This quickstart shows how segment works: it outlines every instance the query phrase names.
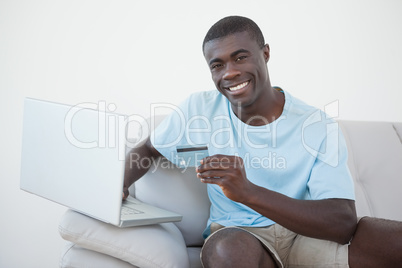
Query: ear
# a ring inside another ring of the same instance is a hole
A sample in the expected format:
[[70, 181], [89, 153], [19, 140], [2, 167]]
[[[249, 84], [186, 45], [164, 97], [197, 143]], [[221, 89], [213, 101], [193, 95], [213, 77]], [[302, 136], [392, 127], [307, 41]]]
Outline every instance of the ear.
[[269, 61], [270, 55], [270, 49], [268, 44], [265, 44], [263, 48], [263, 52], [265, 61], [267, 63]]

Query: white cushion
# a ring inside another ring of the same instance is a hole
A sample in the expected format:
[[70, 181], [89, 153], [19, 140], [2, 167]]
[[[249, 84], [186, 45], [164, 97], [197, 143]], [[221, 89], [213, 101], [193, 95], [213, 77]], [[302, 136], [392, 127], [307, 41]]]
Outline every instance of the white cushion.
[[393, 127], [395, 130], [402, 145], [402, 123], [393, 123]]
[[202, 264], [201, 263], [200, 255], [201, 251], [201, 247], [188, 247], [187, 250], [190, 262], [190, 267], [193, 268], [203, 268]]
[[112, 267], [115, 268], [139, 268], [128, 263], [113, 257], [97, 252], [82, 248], [68, 241], [62, 251], [60, 259], [60, 268], [108, 268]]
[[117, 258], [136, 266], [144, 268], [147, 267], [176, 267], [178, 268], [189, 267], [189, 263], [187, 251], [183, 237], [177, 227], [172, 223], [167, 223], [145, 226], [125, 228], [121, 228], [105, 223], [70, 210], [68, 210], [63, 216], [59, 226], [60, 235], [65, 239], [74, 243], [81, 247]]
[[401, 195], [402, 183], [402, 148], [401, 139], [397, 132], [401, 130], [401, 125], [384, 122], [339, 121], [341, 126], [347, 143], [349, 154], [349, 166], [355, 182], [356, 201], [356, 205], [358, 216], [370, 216], [402, 221], [402, 211], [399, 206], [402, 201]]
[[[204, 241], [202, 234], [206, 226], [209, 215], [210, 207], [210, 203], [207, 192], [206, 184], [202, 183], [196, 176], [195, 168], [189, 168], [185, 171], [176, 167], [164, 158], [158, 158], [159, 162], [155, 162], [147, 174], [135, 183], [135, 197], [142, 201], [183, 215], [182, 221], [175, 223], [182, 233], [187, 246], [202, 246]], [[169, 167], [163, 166], [165, 162]], [[166, 168], [160, 168], [161, 166]]]

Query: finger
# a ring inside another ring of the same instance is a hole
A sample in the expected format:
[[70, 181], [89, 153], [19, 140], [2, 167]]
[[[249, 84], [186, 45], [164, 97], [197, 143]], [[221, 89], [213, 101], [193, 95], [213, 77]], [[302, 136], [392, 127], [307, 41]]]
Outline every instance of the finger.
[[201, 177], [200, 180], [201, 182], [211, 184], [215, 184], [220, 185], [223, 179], [220, 177]]
[[196, 171], [200, 173], [210, 170], [225, 170], [232, 169], [235, 167], [234, 163], [230, 162], [209, 162], [205, 164], [203, 164], [201, 165], [196, 168]]
[[[230, 167], [231, 166], [225, 165], [228, 163], [232, 163], [235, 162], [236, 158], [235, 156], [224, 155], [216, 154], [218, 155], [209, 156], [201, 160], [200, 164], [202, 164], [196, 169], [198, 170], [217, 169], [226, 169]], [[222, 163], [227, 163], [225, 164]]]
[[227, 175], [227, 172], [222, 170], [210, 170], [208, 171], [197, 173], [197, 177], [200, 178], [222, 178]]
[[204, 164], [212, 162], [233, 162], [235, 158], [235, 156], [227, 155], [216, 154], [216, 155], [209, 156], [204, 158], [201, 160], [201, 164]]
[[123, 200], [126, 200], [129, 195], [129, 193], [128, 189], [123, 189], [123, 198], [122, 196]]

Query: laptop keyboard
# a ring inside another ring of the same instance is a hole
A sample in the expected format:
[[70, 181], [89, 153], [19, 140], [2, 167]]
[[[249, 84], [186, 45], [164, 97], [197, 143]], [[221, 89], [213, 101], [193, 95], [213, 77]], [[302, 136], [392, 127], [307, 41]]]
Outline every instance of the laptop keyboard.
[[121, 215], [125, 215], [140, 214], [144, 212], [128, 207], [124, 206], [123, 207], [122, 205]]

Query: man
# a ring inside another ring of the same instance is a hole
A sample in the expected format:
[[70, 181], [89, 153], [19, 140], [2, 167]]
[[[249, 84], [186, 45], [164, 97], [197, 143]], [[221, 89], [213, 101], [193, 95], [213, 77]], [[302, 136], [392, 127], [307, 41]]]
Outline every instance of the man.
[[[244, 17], [232, 16], [220, 20], [208, 31], [203, 44], [203, 52], [218, 91], [201, 92], [192, 95], [180, 105], [179, 113], [173, 113], [152, 133], [151, 137], [132, 151], [145, 160], [164, 156], [174, 163], [178, 164], [176, 149], [178, 145], [195, 144], [207, 144], [211, 156], [204, 158], [196, 169], [198, 178], [208, 185], [208, 192], [211, 202], [210, 218], [204, 233], [206, 239], [201, 255], [203, 267], [350, 267], [397, 267], [401, 262], [401, 226], [394, 222], [364, 218], [357, 222], [352, 181], [346, 164], [347, 152], [342, 135], [334, 125], [323, 113], [293, 97], [287, 92], [271, 86], [267, 65], [271, 53], [258, 26], [252, 21]], [[127, 161], [124, 196], [128, 195], [128, 187], [148, 171], [146, 166], [133, 169]], [[339, 135], [339, 143], [333, 140]]]

